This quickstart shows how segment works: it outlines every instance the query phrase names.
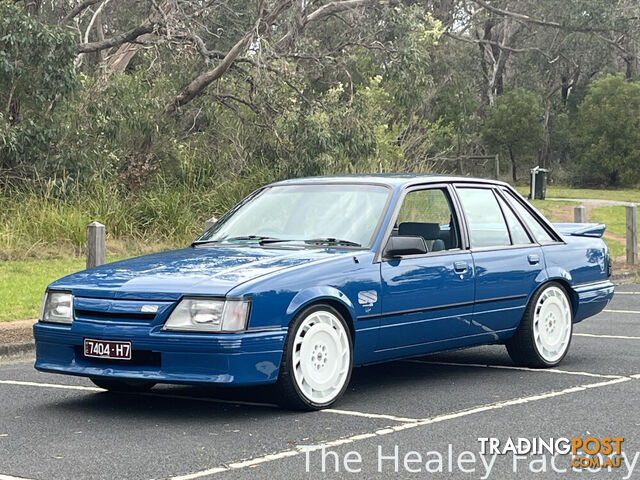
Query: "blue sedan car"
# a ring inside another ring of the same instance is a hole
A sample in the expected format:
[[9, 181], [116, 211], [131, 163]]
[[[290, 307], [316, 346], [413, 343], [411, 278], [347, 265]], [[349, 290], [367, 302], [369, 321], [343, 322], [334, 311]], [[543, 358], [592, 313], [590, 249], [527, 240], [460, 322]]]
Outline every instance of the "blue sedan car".
[[240, 202], [187, 248], [116, 262], [66, 276], [47, 287], [40, 321], [34, 325], [37, 370], [88, 377], [97, 385], [111, 391], [145, 390], [158, 383], [238, 385], [276, 384], [283, 404], [300, 409], [319, 409], [333, 404], [347, 388], [353, 367], [481, 344], [504, 343], [515, 364], [543, 368], [558, 365], [569, 350], [573, 324], [600, 312], [613, 297], [608, 250], [602, 239], [603, 224], [551, 224], [507, 184], [496, 181], [445, 176], [371, 175], [281, 181], [261, 188]]

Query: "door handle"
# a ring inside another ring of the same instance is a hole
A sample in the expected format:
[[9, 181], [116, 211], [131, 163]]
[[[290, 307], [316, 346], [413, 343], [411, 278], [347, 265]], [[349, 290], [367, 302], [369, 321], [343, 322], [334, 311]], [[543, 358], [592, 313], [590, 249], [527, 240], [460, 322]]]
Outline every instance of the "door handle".
[[463, 273], [467, 272], [468, 268], [468, 266], [467, 262], [463, 261], [458, 261], [454, 262], [454, 271], [457, 273]]
[[528, 258], [528, 262], [532, 265], [536, 265], [539, 264], [540, 260], [540, 259], [539, 255], [535, 254], [531, 254], [526, 258]]

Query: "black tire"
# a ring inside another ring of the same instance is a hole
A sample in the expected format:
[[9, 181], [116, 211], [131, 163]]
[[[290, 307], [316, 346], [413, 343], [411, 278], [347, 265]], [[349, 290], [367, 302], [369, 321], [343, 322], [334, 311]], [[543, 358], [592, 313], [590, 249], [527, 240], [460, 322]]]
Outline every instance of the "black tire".
[[[549, 282], [540, 287], [531, 298], [524, 313], [520, 323], [513, 337], [505, 341], [505, 344], [509, 355], [516, 365], [534, 368], [548, 368], [556, 366], [563, 360], [569, 349], [572, 337], [573, 323], [573, 313], [571, 307], [571, 300], [564, 286], [557, 282]], [[541, 295], [551, 287], [558, 288], [562, 290], [569, 304], [571, 316], [569, 339], [564, 352], [561, 357], [553, 361], [548, 361], [540, 354], [534, 338], [534, 320], [536, 304]]]
[[149, 390], [154, 387], [156, 382], [132, 380], [121, 380], [97, 377], [90, 378], [90, 380], [97, 386], [111, 392], [117, 393], [140, 392], [144, 392]]
[[[320, 303], [306, 308], [298, 314], [290, 324], [276, 385], [277, 402], [283, 407], [297, 410], [314, 411], [330, 407], [344, 394], [349, 384], [353, 366], [353, 341], [349, 327], [342, 315], [334, 308], [328, 304]], [[330, 401], [323, 403], [316, 403], [307, 398], [298, 386], [294, 376], [293, 351], [295, 338], [299, 328], [304, 320], [311, 314], [318, 311], [327, 311], [334, 315], [341, 323], [345, 330], [349, 345], [349, 363], [347, 376], [341, 391]]]

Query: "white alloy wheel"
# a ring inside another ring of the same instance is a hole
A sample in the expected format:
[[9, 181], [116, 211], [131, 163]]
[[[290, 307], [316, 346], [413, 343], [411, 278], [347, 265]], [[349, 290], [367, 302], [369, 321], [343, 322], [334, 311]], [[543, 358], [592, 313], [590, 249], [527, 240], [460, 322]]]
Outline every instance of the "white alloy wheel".
[[351, 361], [350, 337], [343, 323], [332, 312], [325, 310], [315, 310], [303, 319], [295, 333], [292, 351], [292, 367], [296, 385], [300, 393], [310, 402], [317, 405], [330, 404], [341, 394], [350, 375]]
[[566, 294], [560, 287], [550, 286], [543, 291], [537, 300], [533, 314], [533, 332], [535, 344], [539, 355], [548, 363], [554, 363], [564, 356], [569, 345], [572, 327], [572, 319], [571, 308]]

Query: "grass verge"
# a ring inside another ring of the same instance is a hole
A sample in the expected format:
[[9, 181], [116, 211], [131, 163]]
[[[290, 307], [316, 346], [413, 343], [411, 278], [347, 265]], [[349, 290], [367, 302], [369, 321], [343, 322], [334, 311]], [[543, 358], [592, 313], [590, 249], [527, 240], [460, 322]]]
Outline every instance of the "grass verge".
[[[66, 259], [34, 260], [0, 262], [0, 321], [11, 321], [38, 317], [42, 299], [46, 286], [53, 281], [63, 276], [85, 268], [85, 260], [81, 258], [68, 258]], [[110, 257], [106, 261], [115, 261], [119, 258]]]
[[[610, 251], [610, 255], [614, 258], [625, 255], [625, 243], [626, 215], [624, 206], [608, 206], [594, 208], [589, 211], [587, 221], [597, 223], [603, 223], [607, 226], [604, 238], [603, 238]], [[552, 222], [556, 223], [569, 222], [573, 222], [573, 208], [579, 203], [566, 200], [553, 201], [551, 200], [534, 200], [530, 202]]]
[[[52, 281], [70, 273], [83, 269], [85, 260], [81, 256], [86, 222], [98, 218], [108, 225], [107, 252], [111, 261], [136, 255], [185, 246], [200, 232], [202, 220], [211, 211], [224, 211], [229, 205], [213, 202], [214, 208], [208, 205], [208, 199], [202, 201], [197, 215], [191, 214], [185, 223], [184, 214], [194, 207], [187, 202], [172, 197], [160, 196], [149, 201], [158, 205], [173, 204], [173, 208], [166, 212], [157, 206], [131, 223], [124, 203], [118, 203], [110, 192], [92, 195], [85, 195], [81, 205], [56, 201], [52, 198], [39, 199], [35, 194], [18, 196], [8, 203], [8, 198], [0, 199], [0, 217], [3, 221], [0, 227], [0, 258], [8, 261], [0, 261], [0, 322], [38, 317], [44, 288]], [[546, 195], [551, 198], [568, 198], [561, 201], [533, 200], [532, 204], [553, 222], [572, 222], [573, 208], [578, 203], [569, 199], [589, 198], [640, 202], [640, 190], [612, 190], [571, 189], [562, 187], [549, 187]], [[625, 255], [625, 210], [623, 206], [607, 206], [590, 209], [587, 221], [607, 224], [605, 239], [614, 258]], [[518, 187], [519, 191], [526, 195], [529, 187]], [[181, 218], [184, 223], [175, 229], [176, 220]], [[91, 206], [87, 204], [87, 198], [95, 200]]]

